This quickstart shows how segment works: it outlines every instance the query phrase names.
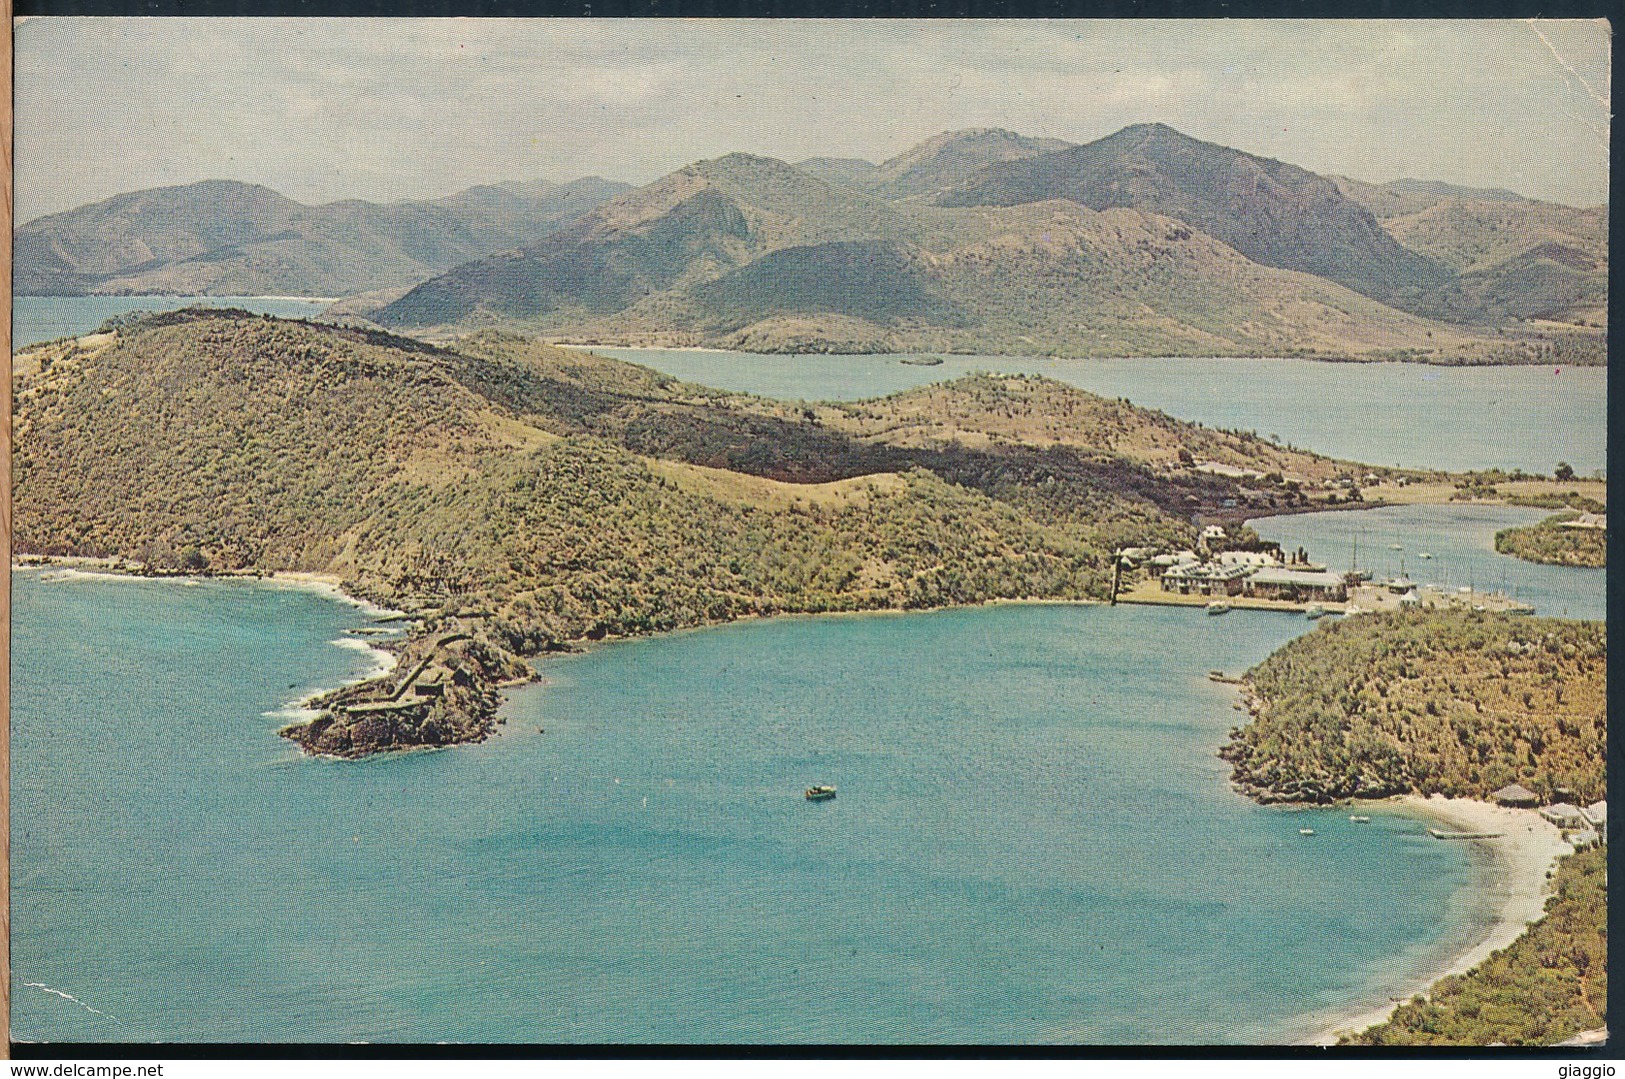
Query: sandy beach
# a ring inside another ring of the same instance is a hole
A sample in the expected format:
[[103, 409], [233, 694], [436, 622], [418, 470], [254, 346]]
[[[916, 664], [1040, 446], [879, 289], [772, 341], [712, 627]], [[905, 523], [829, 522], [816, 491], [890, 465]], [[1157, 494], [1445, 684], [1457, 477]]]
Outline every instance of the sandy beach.
[[[1484, 841], [1493, 852], [1493, 890], [1500, 903], [1495, 921], [1479, 939], [1444, 966], [1422, 974], [1400, 994], [1407, 1000], [1418, 994], [1425, 994], [1437, 980], [1468, 971], [1493, 953], [1508, 946], [1543, 915], [1550, 883], [1547, 875], [1558, 858], [1572, 851], [1557, 829], [1533, 810], [1505, 808], [1472, 799], [1411, 796], [1371, 803], [1372, 808], [1399, 806], [1434, 818], [1453, 830], [1500, 834], [1500, 838]], [[1301, 1044], [1334, 1045], [1341, 1034], [1361, 1031], [1386, 1020], [1397, 1005], [1392, 1002], [1340, 1017]]]

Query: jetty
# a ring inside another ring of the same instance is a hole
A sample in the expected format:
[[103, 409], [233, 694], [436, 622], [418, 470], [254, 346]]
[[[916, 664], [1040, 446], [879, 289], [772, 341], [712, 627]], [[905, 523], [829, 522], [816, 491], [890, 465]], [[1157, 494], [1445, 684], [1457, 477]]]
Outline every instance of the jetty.
[[1501, 838], [1501, 833], [1454, 831], [1446, 831], [1436, 828], [1429, 828], [1430, 834], [1435, 838], [1441, 840], [1484, 840]]

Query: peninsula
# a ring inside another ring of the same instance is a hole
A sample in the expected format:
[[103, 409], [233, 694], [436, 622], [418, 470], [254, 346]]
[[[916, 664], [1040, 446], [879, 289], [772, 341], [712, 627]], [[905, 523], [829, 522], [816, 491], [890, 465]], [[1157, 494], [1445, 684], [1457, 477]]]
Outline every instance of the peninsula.
[[1606, 565], [1607, 543], [1605, 515], [1597, 512], [1571, 512], [1554, 515], [1534, 525], [1500, 531], [1495, 538], [1496, 550], [1531, 562], [1582, 567], [1602, 567]]
[[[1410, 610], [1343, 619], [1290, 642], [1247, 674], [1243, 687], [1253, 720], [1235, 731], [1219, 755], [1233, 764], [1236, 787], [1258, 801], [1315, 803], [1399, 796], [1408, 807], [1447, 822], [1432, 834], [1444, 841], [1476, 837], [1488, 845], [1506, 881], [1507, 901], [1487, 939], [1439, 980], [1429, 994], [1337, 1026], [1330, 1035], [1346, 1044], [1549, 1044], [1606, 1026], [1606, 861], [1596, 846], [1606, 843], [1606, 627], [1599, 623], [1457, 611]], [[1551, 883], [1553, 860], [1566, 853]]]
[[[1197, 542], [1192, 517], [1247, 500], [1239, 475], [1258, 471], [1302, 477], [1300, 488], [1271, 495], [1286, 507], [1322, 507], [1337, 493], [1326, 482], [1351, 467], [1248, 435], [1214, 430], [1038, 378], [976, 375], [867, 402], [797, 405], [689, 385], [641, 367], [489, 332], [443, 347], [381, 333], [209, 309], [161, 313], [96, 335], [39, 347], [16, 357], [16, 553], [117, 559], [127, 568], [166, 573], [322, 573], [342, 580], [346, 592], [411, 614], [414, 626], [393, 674], [325, 697], [320, 718], [285, 732], [310, 751], [344, 756], [481, 739], [492, 731], [500, 683], [526, 676], [525, 659], [585, 642], [778, 613], [927, 608], [1002, 599], [1108, 600], [1116, 550], [1135, 543], [1178, 549]], [[1225, 466], [1203, 472], [1188, 459]]]

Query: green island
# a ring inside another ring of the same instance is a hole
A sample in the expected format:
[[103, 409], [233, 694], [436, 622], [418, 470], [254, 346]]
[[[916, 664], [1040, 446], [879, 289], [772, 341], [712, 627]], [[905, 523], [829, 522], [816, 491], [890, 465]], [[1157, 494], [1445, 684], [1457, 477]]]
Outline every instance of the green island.
[[[1423, 610], [1370, 614], [1324, 626], [1285, 645], [1249, 672], [1243, 682], [1252, 717], [1221, 751], [1240, 789], [1258, 801], [1324, 803], [1340, 799], [1433, 794], [1487, 800], [1515, 783], [1534, 801], [1585, 803], [1606, 797], [1606, 626], [1601, 623], [1499, 615], [1484, 612]], [[1606, 850], [1605, 846], [1571, 854], [1560, 860], [1543, 918], [1469, 971], [1440, 979], [1428, 993], [1398, 1007], [1386, 1022], [1339, 1038], [1341, 1045], [1550, 1044], [1606, 1027]]]
[[1442, 978], [1429, 992], [1397, 1007], [1389, 1021], [1339, 1040], [1340, 1045], [1390, 1046], [1409, 1045], [1550, 1045], [1607, 1025], [1607, 848], [1596, 848], [1569, 856], [1560, 863], [1544, 918], [1529, 928], [1519, 939], [1464, 975]]
[[1605, 528], [1600, 524], [1593, 524], [1597, 513], [1571, 513], [1555, 515], [1533, 525], [1498, 531], [1495, 537], [1495, 548], [1498, 552], [1536, 563], [1583, 567], [1606, 567], [1607, 540]]

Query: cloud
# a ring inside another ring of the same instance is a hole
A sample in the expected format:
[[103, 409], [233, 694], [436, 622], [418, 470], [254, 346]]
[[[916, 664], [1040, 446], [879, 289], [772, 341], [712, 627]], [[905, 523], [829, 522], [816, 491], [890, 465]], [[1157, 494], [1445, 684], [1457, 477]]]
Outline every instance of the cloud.
[[1590, 205], [1607, 198], [1606, 97], [1611, 56], [1607, 25], [1599, 22], [906, 21], [43, 19], [21, 22], [17, 31], [17, 202], [20, 219], [137, 188], [221, 176], [266, 184], [300, 200], [430, 197], [473, 183], [539, 176], [560, 180], [593, 172], [642, 183], [690, 161], [739, 149], [792, 159], [817, 155], [884, 159], [941, 130], [988, 125], [1084, 142], [1138, 121], [1160, 120], [1194, 135], [1317, 169], [1382, 180], [1406, 174], [1516, 189], [1541, 197]]

